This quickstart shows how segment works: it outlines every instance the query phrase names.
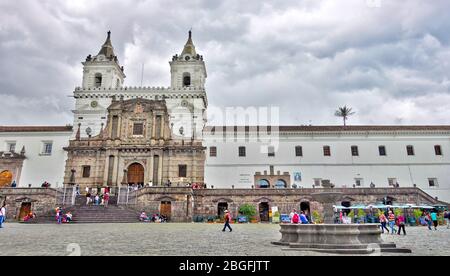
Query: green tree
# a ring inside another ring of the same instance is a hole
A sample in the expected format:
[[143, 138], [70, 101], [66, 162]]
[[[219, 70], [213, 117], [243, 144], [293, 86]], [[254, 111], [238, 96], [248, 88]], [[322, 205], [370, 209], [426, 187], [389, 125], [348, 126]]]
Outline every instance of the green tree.
[[346, 106], [343, 107], [339, 107], [337, 111], [336, 109], [335, 116], [343, 118], [344, 126], [346, 126], [346, 122], [348, 119], [348, 117], [356, 113], [351, 110], [353, 109]]
[[248, 220], [256, 215], [257, 211], [255, 206], [250, 204], [242, 204], [239, 209], [239, 213], [247, 217]]

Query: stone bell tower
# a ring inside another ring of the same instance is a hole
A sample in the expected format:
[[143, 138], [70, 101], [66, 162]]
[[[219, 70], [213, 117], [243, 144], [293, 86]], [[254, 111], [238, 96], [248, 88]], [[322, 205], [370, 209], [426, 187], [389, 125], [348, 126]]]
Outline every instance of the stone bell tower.
[[123, 66], [121, 68], [117, 57], [114, 52], [114, 49], [111, 42], [111, 32], [108, 31], [107, 39], [96, 56], [89, 55], [86, 59], [86, 61], [82, 63], [84, 67], [82, 88], [87, 89], [104, 88], [109, 89], [122, 87], [125, 77]]
[[171, 87], [174, 88], [192, 87], [195, 88], [204, 88], [207, 75], [206, 68], [205, 64], [203, 60], [203, 56], [197, 54], [192, 38], [192, 31], [189, 31], [189, 35], [188, 39], [180, 56], [179, 55], [175, 55], [170, 63], [171, 69]]

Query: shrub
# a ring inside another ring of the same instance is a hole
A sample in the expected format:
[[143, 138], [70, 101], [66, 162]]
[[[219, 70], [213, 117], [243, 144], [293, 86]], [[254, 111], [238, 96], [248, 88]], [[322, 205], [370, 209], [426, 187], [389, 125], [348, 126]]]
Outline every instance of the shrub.
[[319, 212], [318, 211], [314, 211], [312, 212], [312, 216], [314, 220], [314, 221], [316, 224], [319, 223], [323, 223], [323, 219]]
[[422, 215], [424, 213], [419, 209], [415, 209], [414, 211], [413, 209], [413, 214], [416, 219], [417, 222]]
[[242, 204], [239, 209], [239, 213], [243, 215], [244, 216], [246, 216], [248, 220], [253, 217], [257, 214], [257, 211], [255, 206], [250, 204]]
[[395, 216], [397, 217], [401, 215], [403, 213], [401, 209], [395, 209], [394, 212]]
[[360, 217], [361, 218], [366, 216], [366, 212], [364, 210], [360, 209], [358, 211], [358, 217]]

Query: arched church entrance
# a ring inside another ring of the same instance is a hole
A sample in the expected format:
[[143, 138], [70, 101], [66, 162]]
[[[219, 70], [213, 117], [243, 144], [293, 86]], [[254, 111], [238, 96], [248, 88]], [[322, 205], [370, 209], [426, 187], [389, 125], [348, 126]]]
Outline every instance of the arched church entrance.
[[269, 222], [269, 203], [265, 202], [263, 202], [259, 204], [259, 208], [260, 220], [262, 222]]
[[11, 185], [13, 178], [13, 174], [9, 171], [4, 171], [0, 173], [0, 188], [3, 187], [7, 187], [11, 186]]
[[141, 164], [137, 163], [132, 163], [128, 168], [128, 173], [127, 177], [129, 185], [134, 185], [132, 184], [140, 185], [144, 185], [144, 168]]

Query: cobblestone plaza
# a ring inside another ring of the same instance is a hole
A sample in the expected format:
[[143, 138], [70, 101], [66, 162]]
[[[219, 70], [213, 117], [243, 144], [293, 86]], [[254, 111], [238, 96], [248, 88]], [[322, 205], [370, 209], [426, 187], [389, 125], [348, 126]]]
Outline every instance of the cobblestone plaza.
[[[7, 223], [0, 233], [0, 255], [54, 255], [58, 256], [77, 255], [138, 255], [161, 256], [279, 256], [328, 255], [310, 252], [289, 251], [270, 243], [280, 239], [279, 226], [274, 224], [246, 224], [232, 225], [234, 232], [221, 232], [222, 224], [196, 224], [192, 223], [180, 224], [83, 224], [61, 225], [44, 224], [40, 225], [28, 225], [16, 223]], [[385, 242], [394, 242], [400, 247], [412, 248], [412, 255], [450, 255], [450, 230], [442, 226], [436, 231], [430, 231], [425, 227], [408, 227], [408, 236], [382, 235]]]

